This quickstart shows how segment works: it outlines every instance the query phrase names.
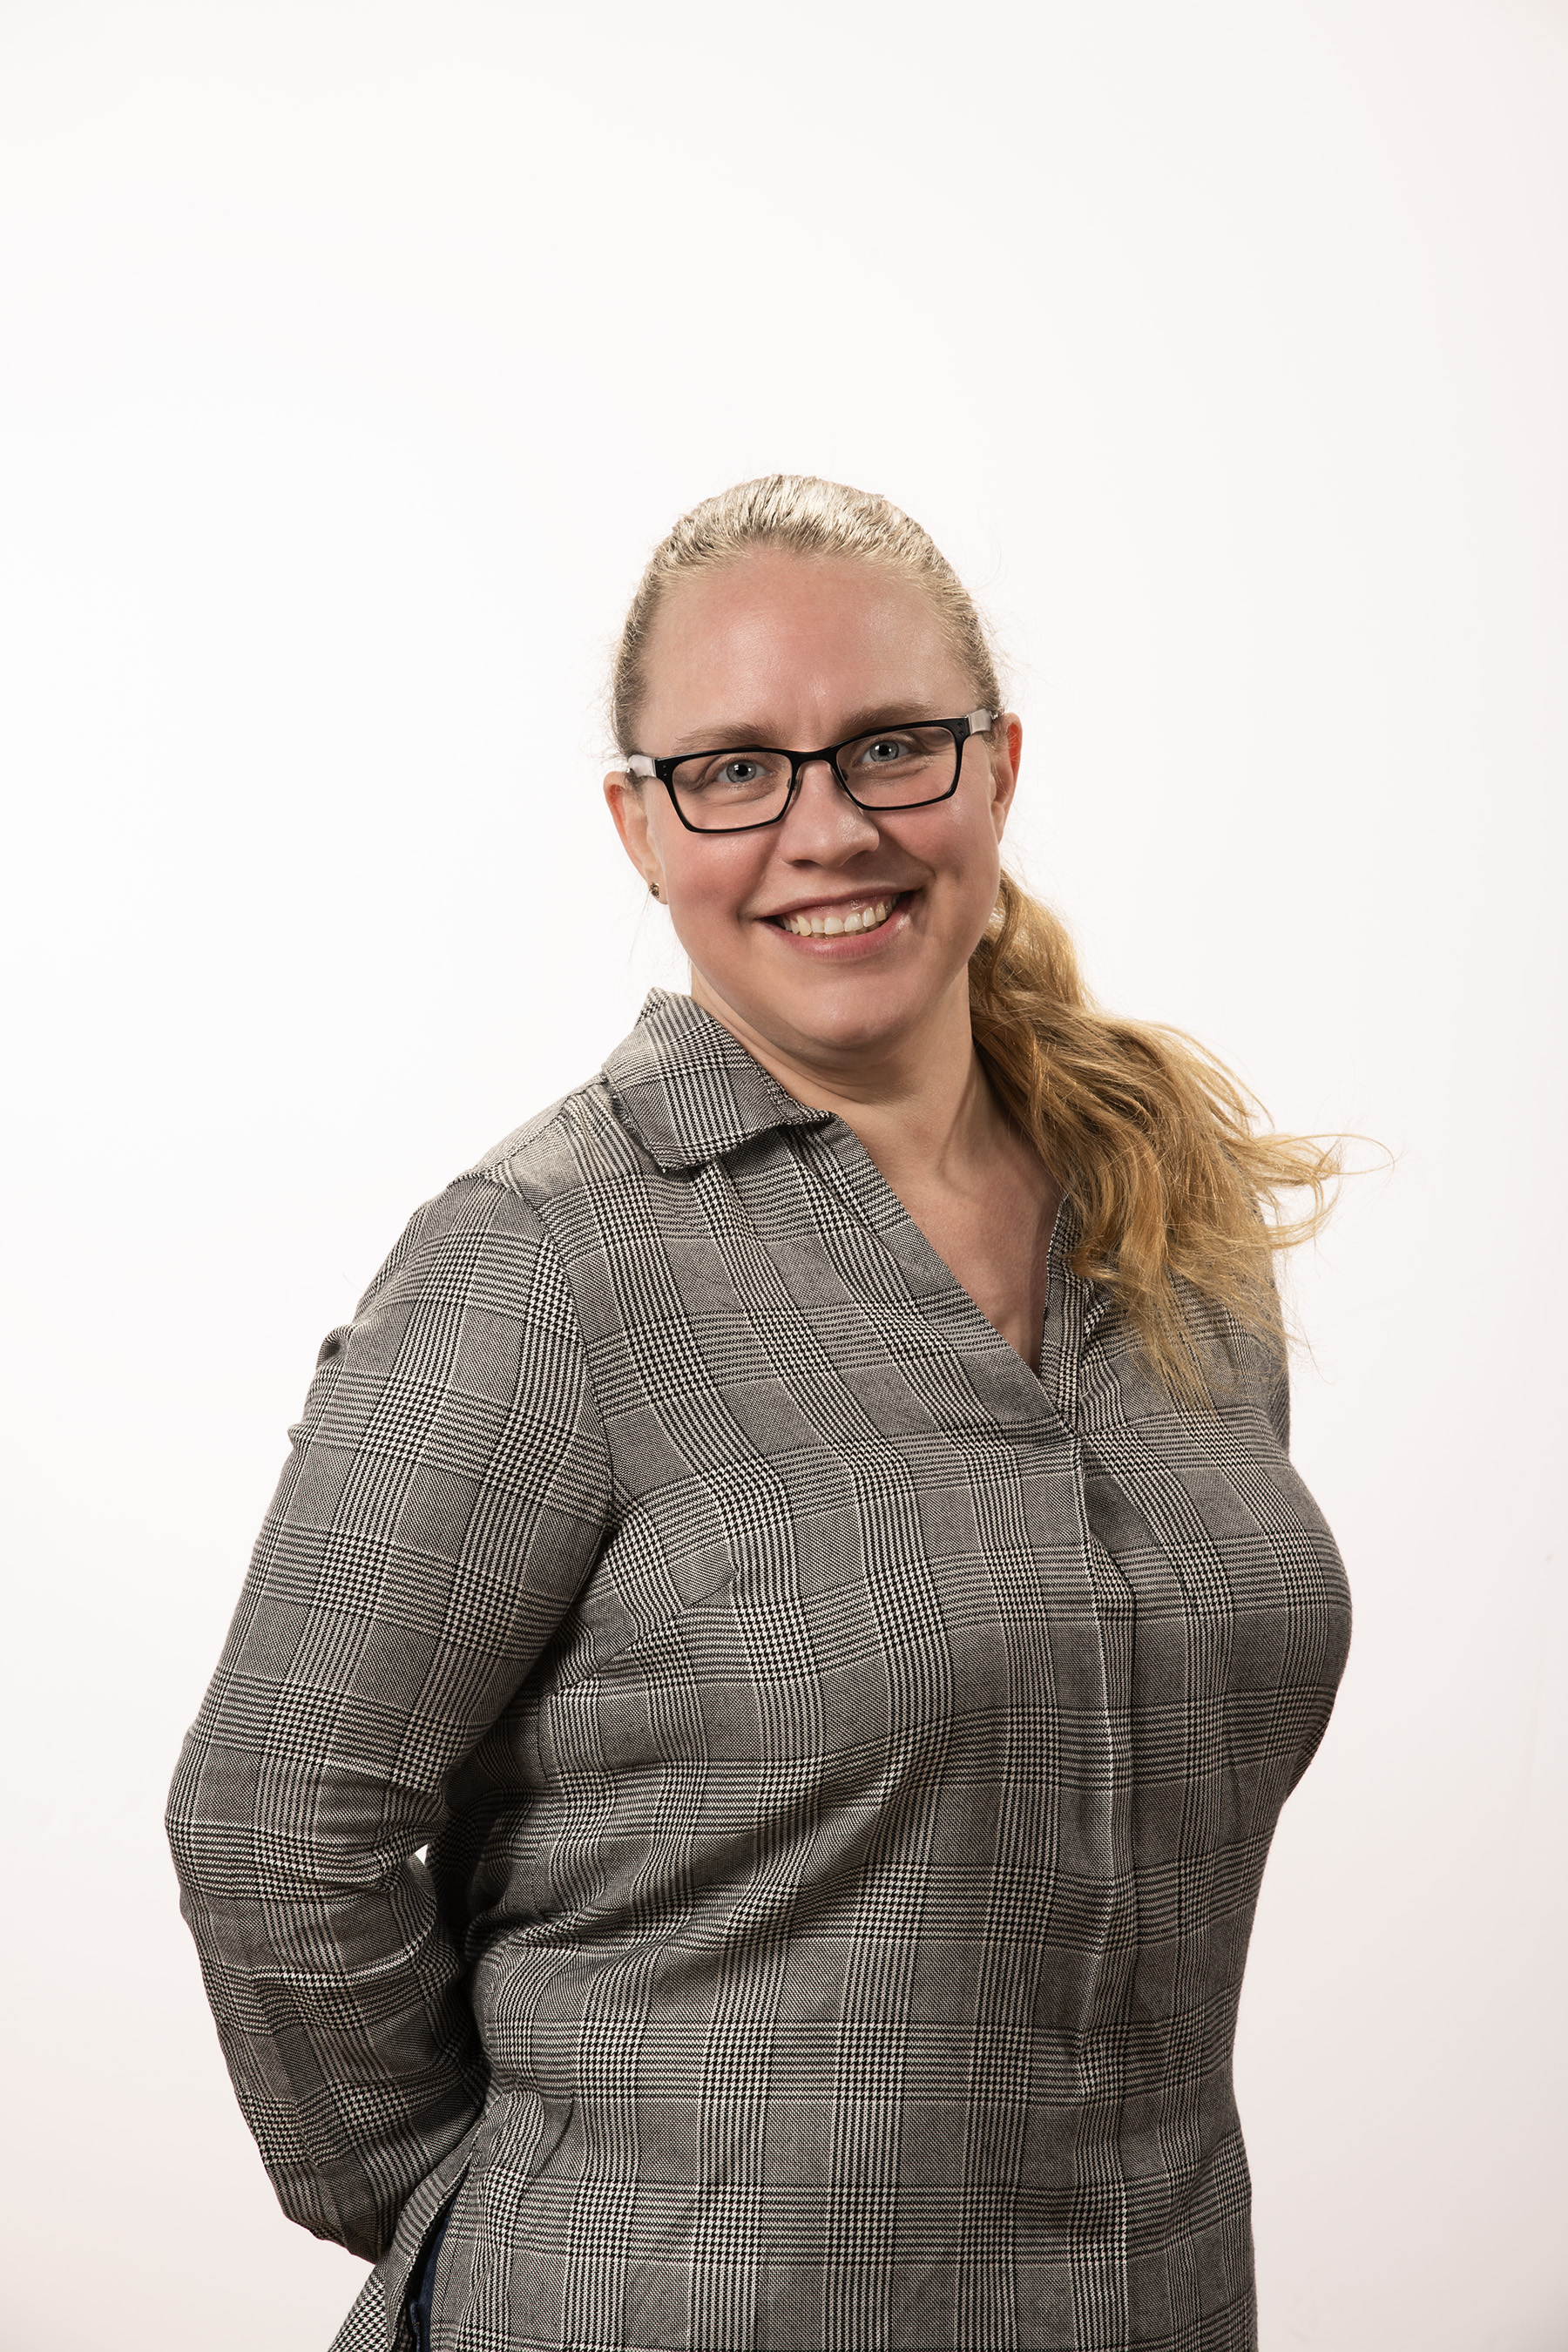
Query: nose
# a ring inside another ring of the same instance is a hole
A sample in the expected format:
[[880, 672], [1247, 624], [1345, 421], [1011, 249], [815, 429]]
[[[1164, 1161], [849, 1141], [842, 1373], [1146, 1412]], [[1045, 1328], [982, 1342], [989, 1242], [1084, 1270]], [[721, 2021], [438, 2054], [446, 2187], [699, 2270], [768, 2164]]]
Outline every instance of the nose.
[[872, 816], [858, 805], [842, 787], [830, 760], [819, 759], [803, 764], [796, 795], [781, 828], [790, 856], [825, 865], [842, 862], [878, 844], [880, 835]]

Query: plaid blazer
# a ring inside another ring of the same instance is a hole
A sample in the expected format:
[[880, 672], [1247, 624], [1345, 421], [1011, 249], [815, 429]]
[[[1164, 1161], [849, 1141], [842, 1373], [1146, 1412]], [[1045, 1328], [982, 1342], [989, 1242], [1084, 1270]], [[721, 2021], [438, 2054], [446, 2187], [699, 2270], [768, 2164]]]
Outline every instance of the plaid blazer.
[[600, 1076], [521, 1129], [415, 1216], [349, 1324], [329, 1335], [218, 1669], [178, 1765], [168, 1817], [186, 1912], [238, 2097], [288, 2212], [375, 2262], [337, 2352], [407, 2347], [407, 2273], [444, 2207], [433, 2340], [447, 2352], [574, 2347], [1208, 2352], [1256, 2344], [1248, 2179], [1230, 2079], [1237, 1998], [1258, 1887], [1278, 1811], [1323, 1733], [1348, 1646], [1349, 1595], [1331, 1537], [1288, 1461], [1284, 1383], [1266, 1350], [1192, 1307], [1213, 1402], [1180, 1410], [1148, 1377], [1109, 1296], [1069, 1273], [1070, 1210], [1058, 1223], [1038, 1378], [980, 1314], [841, 1121], [799, 1104], [689, 999], [658, 992]]

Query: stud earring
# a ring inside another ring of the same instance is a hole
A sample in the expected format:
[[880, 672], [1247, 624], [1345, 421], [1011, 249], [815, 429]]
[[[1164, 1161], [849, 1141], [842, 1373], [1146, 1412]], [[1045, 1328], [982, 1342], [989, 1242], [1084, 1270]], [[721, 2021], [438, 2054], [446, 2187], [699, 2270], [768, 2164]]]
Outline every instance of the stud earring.
[[660, 900], [661, 894], [658, 883], [650, 880], [648, 884], [649, 896], [657, 901]]

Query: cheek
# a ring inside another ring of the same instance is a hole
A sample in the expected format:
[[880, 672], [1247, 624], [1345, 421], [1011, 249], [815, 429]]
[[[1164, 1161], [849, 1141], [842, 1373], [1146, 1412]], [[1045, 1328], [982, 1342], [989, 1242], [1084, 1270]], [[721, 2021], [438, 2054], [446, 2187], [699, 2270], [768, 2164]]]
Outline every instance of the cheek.
[[678, 920], [709, 932], [740, 922], [742, 908], [755, 895], [765, 865], [768, 852], [737, 843], [722, 845], [681, 834], [678, 826], [677, 836], [659, 843], [672, 913]]
[[951, 844], [939, 885], [949, 927], [966, 954], [972, 952], [994, 908], [1000, 877], [1000, 847], [988, 814], [984, 810], [967, 818]]
[[963, 898], [992, 897], [1001, 851], [986, 803], [954, 810], [948, 831], [940, 844], [933, 843], [929, 853], [939, 875], [955, 895]]

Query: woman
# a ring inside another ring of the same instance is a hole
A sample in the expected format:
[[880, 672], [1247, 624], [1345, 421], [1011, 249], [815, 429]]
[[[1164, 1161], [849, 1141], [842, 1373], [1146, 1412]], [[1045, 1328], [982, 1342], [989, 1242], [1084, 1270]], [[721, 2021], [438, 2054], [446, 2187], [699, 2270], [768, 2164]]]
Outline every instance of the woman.
[[454, 2347], [1237, 2347], [1256, 2343], [1247, 2170], [1229, 2076], [1237, 1995], [1258, 1885], [1278, 1811], [1321, 1738], [1348, 1644], [1348, 1595], [1331, 1538], [1287, 1461], [1284, 1364], [1263, 1203], [1331, 1169], [1312, 1146], [1253, 1135], [1236, 1087], [1180, 1039], [1093, 1013], [1058, 925], [1000, 871], [1021, 746], [972, 603], [927, 536], [884, 500], [807, 478], [771, 478], [699, 507], [656, 552], [627, 619], [615, 677], [614, 821], [691, 961], [691, 995], [656, 994], [598, 1076], [520, 1129], [416, 1215], [349, 1326], [330, 1335], [218, 1672], [177, 1771], [169, 1824], [235, 2086], [289, 2212], [377, 2263], [337, 2346]]

